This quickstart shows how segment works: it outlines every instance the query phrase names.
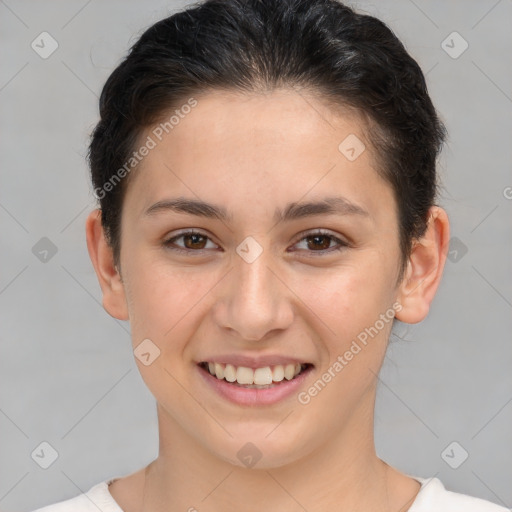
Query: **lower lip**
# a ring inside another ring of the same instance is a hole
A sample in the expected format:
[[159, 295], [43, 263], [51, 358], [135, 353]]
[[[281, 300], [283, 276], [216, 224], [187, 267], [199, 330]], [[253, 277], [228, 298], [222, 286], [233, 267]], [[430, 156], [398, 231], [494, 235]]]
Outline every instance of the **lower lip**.
[[254, 388], [246, 388], [232, 384], [224, 380], [220, 380], [213, 376], [206, 370], [198, 366], [196, 366], [201, 376], [208, 385], [221, 396], [234, 403], [240, 405], [247, 405], [254, 406], [274, 404], [289, 397], [298, 391], [313, 368], [312, 366], [307, 367], [303, 372], [293, 379], [288, 381], [284, 380], [272, 387], [260, 389]]

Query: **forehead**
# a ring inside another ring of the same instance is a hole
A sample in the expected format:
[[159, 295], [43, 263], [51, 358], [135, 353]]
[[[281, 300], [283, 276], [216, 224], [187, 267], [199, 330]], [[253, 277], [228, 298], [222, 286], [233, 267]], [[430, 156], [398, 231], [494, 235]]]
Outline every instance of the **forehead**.
[[[266, 93], [238, 93], [226, 91], [216, 91], [193, 97], [196, 103], [193, 108], [175, 108], [143, 133], [141, 141], [151, 139], [153, 147], [139, 164], [131, 180], [126, 199], [136, 200], [140, 209], [163, 198], [171, 190], [182, 196], [216, 199], [221, 202], [246, 206], [248, 201], [260, 204], [267, 200], [284, 204], [294, 195], [297, 200], [308, 194], [323, 194], [327, 191], [351, 196], [353, 202], [365, 203], [370, 211], [383, 199], [392, 199], [388, 184], [377, 174], [375, 154], [365, 134], [365, 125], [360, 116], [353, 112], [336, 110], [313, 95], [289, 90], [279, 90]], [[347, 139], [350, 150], [362, 151], [356, 159], [347, 158]], [[377, 188], [384, 194], [376, 197]]]

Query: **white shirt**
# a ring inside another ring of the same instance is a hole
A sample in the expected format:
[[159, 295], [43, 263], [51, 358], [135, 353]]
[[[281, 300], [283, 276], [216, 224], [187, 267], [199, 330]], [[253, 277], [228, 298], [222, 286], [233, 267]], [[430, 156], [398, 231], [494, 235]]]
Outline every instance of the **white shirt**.
[[[446, 490], [439, 478], [424, 478], [407, 475], [421, 483], [421, 488], [408, 512], [511, 512], [511, 510], [482, 499]], [[73, 498], [40, 508], [32, 512], [124, 512], [110, 494], [108, 487], [117, 478], [113, 478], [94, 485], [87, 492]]]

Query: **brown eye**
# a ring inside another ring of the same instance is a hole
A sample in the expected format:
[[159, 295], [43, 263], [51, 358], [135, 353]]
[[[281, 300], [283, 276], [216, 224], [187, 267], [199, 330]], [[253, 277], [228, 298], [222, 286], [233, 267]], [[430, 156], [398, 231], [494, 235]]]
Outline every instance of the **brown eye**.
[[311, 242], [307, 244], [309, 249], [319, 249], [324, 250], [329, 248], [333, 238], [326, 235], [312, 235], [305, 238]]
[[[193, 231], [188, 231], [172, 237], [162, 243], [165, 247], [178, 252], [192, 253], [201, 251], [206, 249], [213, 248], [207, 246], [209, 242], [215, 246], [208, 236], [199, 232]], [[180, 240], [183, 241], [181, 245], [176, 242]]]
[[[330, 253], [341, 250], [349, 246], [349, 244], [328, 232], [319, 231], [308, 234], [301, 239], [300, 239], [297, 245], [303, 243], [301, 242], [306, 241], [305, 247], [303, 247], [308, 253], [319, 253], [319, 255]], [[334, 242], [336, 246], [330, 246]]]
[[193, 249], [203, 249], [205, 245], [207, 237], [203, 236], [204, 235], [193, 233], [195, 234], [182, 235], [183, 239], [185, 243], [186, 248]]

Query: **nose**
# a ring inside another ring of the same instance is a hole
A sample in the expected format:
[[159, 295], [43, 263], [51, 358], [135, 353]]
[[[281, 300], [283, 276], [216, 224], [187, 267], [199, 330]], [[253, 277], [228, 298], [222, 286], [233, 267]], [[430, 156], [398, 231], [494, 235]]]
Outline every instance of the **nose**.
[[241, 258], [236, 258], [234, 267], [230, 272], [215, 309], [217, 325], [221, 328], [235, 331], [238, 338], [250, 341], [258, 341], [267, 339], [288, 327], [293, 321], [293, 307], [291, 299], [293, 294], [287, 287], [277, 270], [272, 269], [272, 257], [267, 257], [268, 251], [264, 251], [256, 260], [249, 263]]

